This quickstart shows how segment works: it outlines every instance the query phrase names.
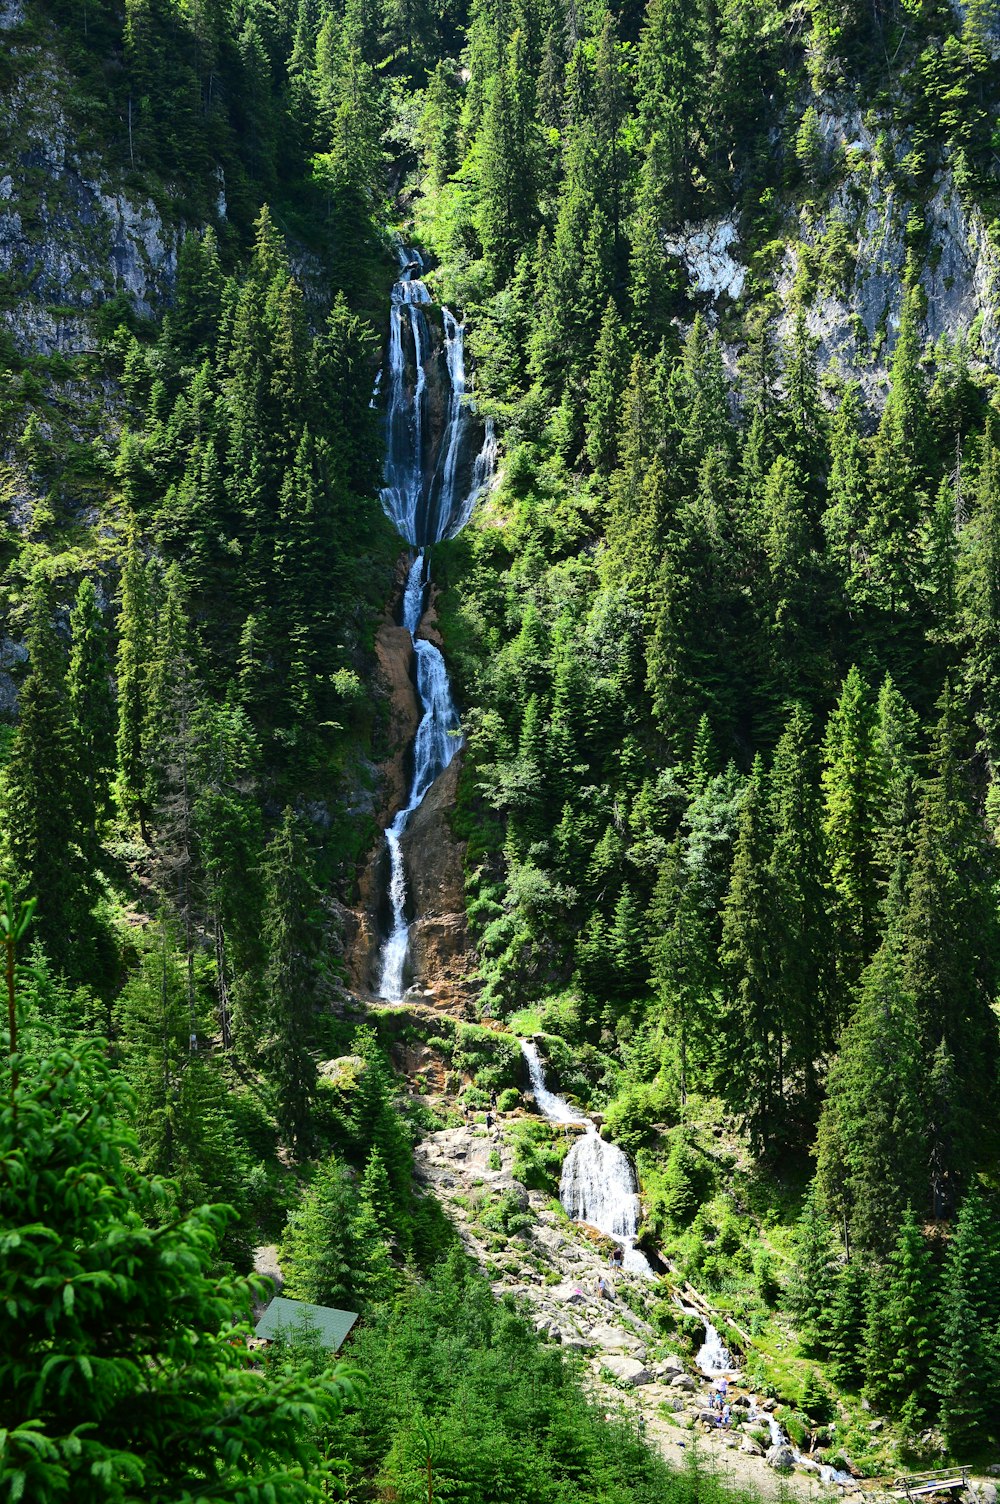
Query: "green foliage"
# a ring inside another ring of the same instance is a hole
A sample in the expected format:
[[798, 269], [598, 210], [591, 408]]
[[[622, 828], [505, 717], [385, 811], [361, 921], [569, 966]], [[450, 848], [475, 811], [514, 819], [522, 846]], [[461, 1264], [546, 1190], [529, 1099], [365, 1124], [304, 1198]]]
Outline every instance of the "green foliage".
[[823, 1211], [817, 1189], [811, 1187], [796, 1229], [796, 1260], [792, 1279], [787, 1292], [788, 1304], [808, 1340], [811, 1350], [823, 1355], [829, 1348], [831, 1317], [836, 1283], [831, 1227]]
[[80, 768], [74, 738], [74, 716], [67, 685], [65, 657], [53, 623], [53, 594], [45, 577], [36, 573], [31, 585], [27, 642], [28, 671], [20, 690], [18, 727], [3, 774], [3, 858], [7, 873], [20, 894], [43, 893], [37, 927], [57, 970], [74, 980], [94, 976], [97, 958], [95, 926], [91, 912], [94, 896], [94, 874], [86, 858], [93, 855], [93, 824], [81, 818]]
[[553, 1504], [569, 1496], [583, 1504], [653, 1504], [668, 1489], [680, 1498], [714, 1496], [712, 1480], [670, 1474], [661, 1460], [636, 1436], [635, 1428], [608, 1419], [586, 1399], [557, 1349], [543, 1346], [507, 1304], [495, 1302], [486, 1283], [456, 1252], [403, 1304], [378, 1312], [352, 1343], [352, 1358], [367, 1377], [364, 1403], [344, 1418], [338, 1440], [353, 1475], [376, 1476], [381, 1487], [415, 1499], [427, 1497], [429, 1459], [434, 1498], [458, 1491], [473, 1504], [534, 1498]]
[[0, 1480], [11, 1495], [40, 1499], [113, 1497], [138, 1491], [147, 1499], [170, 1498], [193, 1486], [249, 1504], [270, 1489], [289, 1499], [311, 1499], [325, 1468], [315, 1442], [316, 1428], [336, 1415], [347, 1387], [344, 1373], [329, 1370], [312, 1382], [291, 1374], [276, 1382], [253, 1370], [242, 1338], [256, 1286], [245, 1280], [220, 1279], [212, 1266], [228, 1214], [224, 1208], [204, 1206], [157, 1226], [155, 1214], [170, 1188], [127, 1167], [133, 1140], [122, 1122], [130, 1103], [128, 1089], [106, 1064], [100, 1043], [82, 1042], [68, 1049], [49, 1039], [16, 1061], [21, 1080], [0, 1107], [0, 1200], [3, 1204], [3, 1353], [0, 1374], [6, 1432]]
[[566, 1135], [557, 1133], [548, 1123], [526, 1120], [511, 1126], [508, 1132], [514, 1151], [512, 1170], [514, 1177], [529, 1189], [541, 1191], [552, 1196], [557, 1196], [563, 1159], [571, 1143]]

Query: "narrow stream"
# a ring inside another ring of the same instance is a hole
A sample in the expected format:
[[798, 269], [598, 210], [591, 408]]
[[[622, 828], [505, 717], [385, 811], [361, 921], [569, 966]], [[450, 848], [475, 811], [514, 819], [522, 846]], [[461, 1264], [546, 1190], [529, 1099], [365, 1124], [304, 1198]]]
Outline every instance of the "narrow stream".
[[[382, 953], [378, 995], [398, 1002], [405, 991], [410, 933], [403, 837], [409, 819], [461, 746], [460, 724], [444, 659], [438, 647], [416, 635], [423, 615], [430, 570], [426, 550], [435, 543], [454, 536], [467, 523], [496, 466], [496, 443], [491, 419], [478, 424], [467, 397], [463, 325], [448, 308], [436, 309], [421, 277], [423, 262], [417, 250], [399, 247], [400, 275], [392, 289], [386, 376], [377, 381], [373, 402], [387, 389], [386, 452], [381, 503], [403, 540], [415, 550], [404, 589], [402, 623], [413, 637], [417, 687], [422, 714], [413, 746], [413, 771], [407, 800], [385, 832], [390, 862], [389, 895], [392, 925]], [[440, 318], [442, 331], [439, 339], [434, 324]]]

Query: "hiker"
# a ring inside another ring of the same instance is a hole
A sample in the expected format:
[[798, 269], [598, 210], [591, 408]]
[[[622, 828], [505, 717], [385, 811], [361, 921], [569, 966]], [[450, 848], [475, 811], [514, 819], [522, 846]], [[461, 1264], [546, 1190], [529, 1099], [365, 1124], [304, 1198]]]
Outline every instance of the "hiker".
[[598, 1286], [597, 1284], [598, 1295], [600, 1299], [610, 1299], [611, 1295], [610, 1290], [602, 1274], [598, 1279]]
[[493, 1118], [491, 1113], [488, 1109], [485, 1115], [485, 1126], [488, 1134], [491, 1132], [493, 1125]]
[[613, 1268], [619, 1270], [623, 1267], [623, 1260], [624, 1256], [622, 1248], [616, 1244], [613, 1248], [609, 1256], [609, 1265]]
[[719, 1391], [724, 1400], [725, 1400], [728, 1394], [728, 1378], [724, 1374], [719, 1381]]
[[721, 1418], [721, 1422], [722, 1426], [727, 1428], [730, 1426], [731, 1418], [731, 1408], [728, 1403], [724, 1405]]

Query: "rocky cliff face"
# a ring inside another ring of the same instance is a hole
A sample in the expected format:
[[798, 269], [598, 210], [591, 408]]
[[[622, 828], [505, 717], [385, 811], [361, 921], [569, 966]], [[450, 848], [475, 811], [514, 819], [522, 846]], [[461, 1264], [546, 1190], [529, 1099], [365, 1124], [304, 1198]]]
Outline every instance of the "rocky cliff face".
[[748, 288], [752, 262], [755, 292], [770, 285], [780, 304], [779, 331], [789, 336], [799, 304], [804, 307], [820, 365], [860, 381], [869, 401], [877, 404], [884, 392], [887, 364], [898, 328], [908, 254], [915, 258], [918, 278], [926, 298], [925, 334], [929, 340], [966, 335], [972, 359], [995, 368], [1000, 359], [1000, 256], [979, 210], [965, 201], [950, 171], [939, 174], [930, 192], [917, 193], [909, 183], [903, 164], [909, 143], [891, 139], [874, 116], [827, 101], [817, 117], [823, 157], [817, 169], [822, 181], [803, 205], [788, 209], [781, 236], [763, 248], [748, 242], [752, 226], [738, 209], [727, 217], [685, 226], [682, 231], [665, 236], [663, 245], [687, 278], [690, 301], [714, 319], [729, 307], [739, 311]]
[[402, 842], [415, 918], [410, 931], [411, 956], [415, 981], [432, 990], [436, 1002], [448, 1003], [460, 1001], [466, 986], [472, 958], [465, 910], [464, 884], [464, 846], [451, 831], [450, 814], [454, 807], [462, 757], [460, 752], [433, 785], [410, 821]]
[[[433, 995], [434, 1002], [448, 1005], [463, 1000], [472, 959], [464, 902], [464, 844], [454, 837], [450, 821], [462, 759], [459, 753], [430, 789], [418, 810], [413, 814], [403, 840], [410, 913], [415, 916], [410, 932], [411, 964], [414, 984]], [[380, 688], [388, 707], [387, 739], [391, 754], [377, 767], [381, 796], [378, 820], [384, 830], [407, 798], [410, 776], [410, 752], [421, 714], [415, 683], [414, 656], [409, 632], [396, 624], [391, 607], [376, 636]], [[358, 992], [371, 993], [377, 984], [380, 954], [388, 919], [388, 861], [384, 841], [379, 840], [360, 879], [358, 904], [348, 924], [351, 980]], [[433, 591], [417, 634], [440, 644]], [[407, 556], [400, 558], [393, 607], [405, 578]]]
[[[80, 122], [70, 119], [65, 102], [73, 97], [72, 83], [37, 46], [18, 45], [14, 31], [10, 45], [17, 60], [17, 84], [0, 105], [0, 316], [23, 353], [71, 355], [92, 347], [91, 321], [94, 311], [109, 297], [123, 293], [140, 316], [151, 316], [172, 289], [182, 225], [167, 225], [151, 200], [129, 194], [105, 172], [99, 154], [78, 149]], [[18, 18], [7, 0], [8, 28]], [[226, 205], [220, 187], [219, 211], [224, 214]]]

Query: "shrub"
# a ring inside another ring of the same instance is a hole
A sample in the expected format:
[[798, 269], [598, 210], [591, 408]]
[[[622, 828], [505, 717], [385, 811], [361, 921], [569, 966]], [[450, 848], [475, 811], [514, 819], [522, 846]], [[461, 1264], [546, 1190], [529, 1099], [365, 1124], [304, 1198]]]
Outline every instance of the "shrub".
[[562, 1163], [571, 1141], [565, 1134], [556, 1134], [550, 1124], [529, 1120], [514, 1125], [510, 1134], [514, 1147], [513, 1173], [515, 1178], [529, 1188], [554, 1196], [558, 1194]]
[[478, 1218], [481, 1225], [488, 1230], [510, 1236], [531, 1226], [533, 1219], [530, 1214], [521, 1209], [516, 1192], [508, 1189], [483, 1209]]

